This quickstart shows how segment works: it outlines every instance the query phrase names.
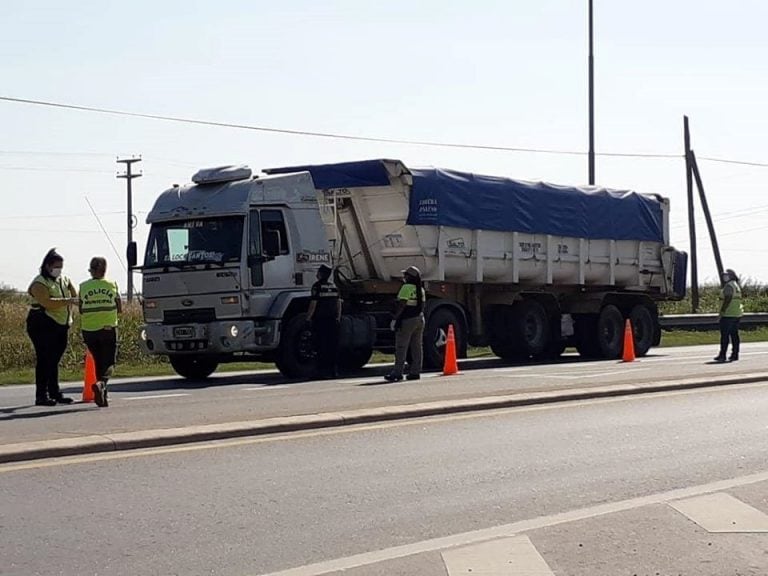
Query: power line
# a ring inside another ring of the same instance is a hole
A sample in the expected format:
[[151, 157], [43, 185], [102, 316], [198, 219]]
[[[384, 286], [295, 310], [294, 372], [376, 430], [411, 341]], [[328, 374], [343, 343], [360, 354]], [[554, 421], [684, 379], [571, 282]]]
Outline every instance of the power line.
[[89, 207], [93, 215], [97, 221], [99, 226], [106, 237], [114, 252], [123, 268], [127, 273], [127, 268], [120, 254], [116, 248], [109, 234], [104, 227], [99, 217], [86, 195], [85, 200]]
[[[19, 98], [0, 96], [0, 100], [10, 102], [106, 114], [218, 127], [231, 128], [281, 134], [360, 141], [453, 148], [535, 153], [562, 155], [584, 156], [588, 153], [581, 151], [535, 148], [485, 145], [430, 141], [358, 136], [346, 134], [275, 128], [235, 123], [230, 123], [161, 115], [141, 113], [88, 106]], [[682, 154], [602, 153], [597, 153], [601, 156], [655, 158], [682, 158]]]
[[54, 156], [99, 156], [110, 157], [114, 156], [114, 154], [94, 152], [76, 152], [54, 151], [40, 151], [18, 150], [9, 150], [0, 150], [0, 154], [5, 155], [31, 155]]
[[[0, 233], [11, 232], [23, 232], [50, 233], [52, 229], [28, 228], [4, 228], [0, 228]], [[102, 232], [95, 230], [82, 230], [64, 229], [62, 230], [57, 230], [55, 234], [101, 234]], [[116, 231], [112, 234], [124, 234], [124, 232]]]
[[112, 174], [112, 171], [89, 169], [65, 168], [30, 167], [20, 166], [0, 166], [0, 170], [17, 171], [40, 172], [67, 172], [108, 174]]
[[745, 161], [727, 159], [711, 157], [705, 157], [701, 156], [703, 157], [698, 157], [699, 160], [703, 160], [720, 163], [730, 164], [751, 166], [758, 167], [768, 167], [768, 163], [764, 163]]
[[[33, 220], [45, 218], [74, 218], [91, 215], [88, 213], [72, 213], [70, 214], [50, 214], [18, 215], [8, 215], [0, 216], [0, 220]], [[125, 214], [125, 211], [112, 211], [108, 212], [102, 212], [98, 214], [101, 216], [107, 216], [112, 215]]]
[[[587, 156], [588, 152], [573, 150], [474, 144], [405, 139], [360, 136], [328, 132], [289, 129], [179, 117], [143, 113], [81, 105], [4, 96], [0, 96], [0, 101], [114, 115], [190, 124], [301, 136], [384, 143], [451, 148], [560, 155]], [[596, 152], [596, 156], [623, 158], [669, 159], [683, 159], [683, 154], [653, 153]], [[768, 167], [768, 163], [702, 156], [698, 160], [721, 163], [758, 167]], [[101, 154], [103, 153], [70, 153], [80, 155]]]

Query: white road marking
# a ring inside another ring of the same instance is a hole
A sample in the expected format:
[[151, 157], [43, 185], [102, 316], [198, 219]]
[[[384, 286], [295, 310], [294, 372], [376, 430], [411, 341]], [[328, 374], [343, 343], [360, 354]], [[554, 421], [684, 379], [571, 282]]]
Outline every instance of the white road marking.
[[729, 533], [734, 532], [743, 533], [768, 532], [768, 515], [725, 493], [715, 493], [667, 503], [673, 508], [709, 532], [722, 533]]
[[189, 396], [189, 393], [172, 393], [174, 394], [150, 395], [140, 396], [124, 397], [120, 397], [120, 400], [138, 400], [161, 399], [175, 397]]
[[[545, 378], [576, 379], [590, 378], [615, 375], [620, 374], [627, 374], [627, 370], [624, 369], [620, 370], [616, 370], [597, 372], [562, 373], [552, 374], [541, 374], [540, 377]], [[649, 370], [649, 368], [632, 368], [633, 373], [641, 371]]]
[[447, 550], [442, 553], [443, 561], [449, 576], [555, 576], [527, 536], [496, 540], [475, 545]]
[[665, 503], [760, 482], [768, 481], [768, 471], [742, 477], [625, 500], [516, 522], [509, 524], [424, 541], [312, 564], [267, 574], [262, 576], [318, 576], [418, 554], [502, 538], [513, 537], [528, 531], [635, 509], [649, 505]]

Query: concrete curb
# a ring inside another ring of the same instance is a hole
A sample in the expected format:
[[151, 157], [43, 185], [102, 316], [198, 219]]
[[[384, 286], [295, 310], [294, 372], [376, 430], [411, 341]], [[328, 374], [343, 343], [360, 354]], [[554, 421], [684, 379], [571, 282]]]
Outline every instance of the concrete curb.
[[4, 463], [76, 455], [100, 453], [280, 433], [457, 413], [561, 402], [728, 385], [764, 382], [768, 381], [768, 373], [752, 373], [743, 375], [713, 377], [707, 380], [687, 379], [647, 384], [624, 384], [563, 390], [513, 394], [431, 402], [273, 418], [258, 420], [140, 431], [0, 445], [0, 463]]

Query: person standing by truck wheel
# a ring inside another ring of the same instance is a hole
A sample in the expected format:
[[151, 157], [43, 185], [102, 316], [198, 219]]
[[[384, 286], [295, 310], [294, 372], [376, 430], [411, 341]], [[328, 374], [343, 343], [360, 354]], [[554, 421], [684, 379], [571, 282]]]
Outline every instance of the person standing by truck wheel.
[[403, 272], [403, 284], [397, 296], [397, 308], [390, 326], [395, 333], [395, 364], [391, 372], [384, 377], [388, 381], [393, 382], [402, 380], [407, 353], [410, 348], [411, 358], [407, 380], [419, 380], [423, 359], [423, 334], [425, 325], [424, 306], [426, 295], [422, 284], [420, 270], [415, 266], [410, 266]]
[[342, 303], [337, 288], [329, 281], [333, 269], [326, 265], [321, 265], [317, 272], [317, 281], [311, 286], [311, 298], [306, 319], [311, 329], [314, 347], [317, 354], [317, 366], [318, 376], [322, 378], [337, 378], [338, 344], [342, 307]]
[[118, 315], [123, 311], [117, 284], [105, 278], [108, 263], [104, 257], [93, 257], [90, 262], [91, 279], [80, 284], [80, 302], [81, 326], [83, 339], [94, 360], [97, 381], [92, 387], [96, 404], [100, 407], [108, 407], [107, 383], [115, 363], [117, 340]]
[[739, 333], [739, 326], [743, 311], [741, 296], [741, 288], [736, 274], [732, 269], [728, 269], [722, 274], [723, 287], [721, 294], [722, 303], [719, 313], [720, 337], [720, 350], [718, 355], [713, 359], [717, 362], [725, 362], [729, 340], [732, 346], [730, 361], [737, 361], [739, 357], [740, 340]]
[[67, 347], [69, 327], [72, 321], [70, 306], [78, 303], [77, 292], [70, 280], [62, 275], [63, 258], [53, 247], [45, 256], [40, 268], [40, 274], [34, 278], [27, 291], [33, 300], [26, 321], [27, 332], [34, 346], [36, 357], [35, 377], [36, 385], [36, 406], [53, 406], [57, 404], [70, 404], [73, 400], [62, 395], [59, 385], [58, 373], [59, 363]]

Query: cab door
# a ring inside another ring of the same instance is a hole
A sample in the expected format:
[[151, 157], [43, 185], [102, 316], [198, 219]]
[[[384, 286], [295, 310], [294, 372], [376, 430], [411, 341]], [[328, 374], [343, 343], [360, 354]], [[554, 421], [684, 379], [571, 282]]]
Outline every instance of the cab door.
[[251, 308], [253, 315], [264, 315], [277, 291], [294, 287], [295, 278], [294, 260], [284, 212], [281, 208], [251, 208], [249, 215], [248, 256], [249, 279], [251, 298]]

